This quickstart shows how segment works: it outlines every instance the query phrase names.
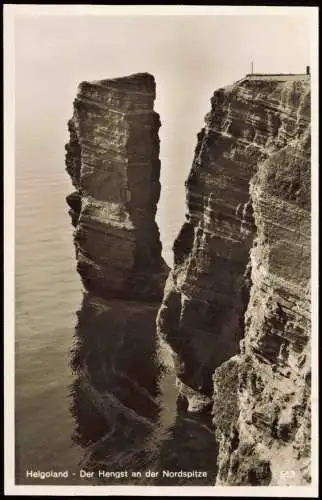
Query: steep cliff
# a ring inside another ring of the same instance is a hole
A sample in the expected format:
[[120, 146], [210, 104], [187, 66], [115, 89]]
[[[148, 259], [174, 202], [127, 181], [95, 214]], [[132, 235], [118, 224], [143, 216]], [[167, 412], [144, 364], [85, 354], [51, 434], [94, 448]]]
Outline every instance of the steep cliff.
[[168, 268], [161, 257], [161, 246], [155, 215], [160, 192], [159, 174], [160, 170], [158, 130], [160, 126], [159, 115], [152, 110], [156, 92], [154, 78], [148, 74], [136, 74], [128, 77], [80, 83], [74, 105], [74, 114], [69, 123], [70, 141], [66, 146], [66, 168], [76, 189], [67, 199], [73, 224], [77, 266], [84, 288], [83, 303], [78, 315], [72, 364], [77, 376], [73, 392], [73, 413], [79, 417], [75, 437], [86, 449], [86, 464], [95, 467], [115, 461], [123, 469], [130, 457], [142, 455], [144, 440], [151, 430], [158, 413], [157, 397], [158, 393], [157, 384], [160, 372], [156, 356], [156, 334], [155, 319], [161, 300]]
[[219, 448], [217, 484], [302, 484], [309, 481], [310, 429], [310, 292], [310, 81], [307, 75], [274, 76], [251, 76], [215, 92], [211, 100], [211, 110], [199, 135], [191, 172], [186, 183], [187, 203], [186, 220], [174, 244], [174, 267], [167, 280], [163, 302], [158, 315], [159, 337], [171, 350], [181, 396], [190, 411], [212, 410]]
[[[252, 179], [250, 188], [256, 228], [256, 237], [251, 253], [251, 295], [245, 318], [245, 338], [241, 344], [241, 354], [225, 363], [215, 371], [214, 381], [215, 385], [214, 418], [220, 445], [218, 484], [270, 484], [274, 485], [305, 484], [310, 482], [311, 429], [310, 424], [310, 377], [311, 373], [310, 326], [310, 132], [306, 129], [259, 167], [258, 174]], [[227, 405], [235, 407], [235, 414], [228, 419]], [[227, 375], [231, 381], [227, 389]], [[232, 395], [231, 387], [235, 388]]]

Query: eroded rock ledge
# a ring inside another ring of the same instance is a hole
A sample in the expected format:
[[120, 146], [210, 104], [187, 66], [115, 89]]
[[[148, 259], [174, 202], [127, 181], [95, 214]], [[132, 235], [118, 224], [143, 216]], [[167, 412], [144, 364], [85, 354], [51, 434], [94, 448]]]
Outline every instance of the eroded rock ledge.
[[211, 110], [199, 135], [191, 172], [186, 183], [187, 203], [186, 220], [174, 244], [174, 267], [167, 280], [163, 302], [158, 315], [159, 338], [171, 349], [181, 395], [190, 411], [213, 410], [217, 438], [220, 445], [217, 484], [241, 485], [246, 484], [303, 484], [310, 481], [309, 463], [310, 451], [310, 211], [310, 82], [308, 76], [281, 76], [277, 78], [247, 78], [214, 92], [211, 102]]

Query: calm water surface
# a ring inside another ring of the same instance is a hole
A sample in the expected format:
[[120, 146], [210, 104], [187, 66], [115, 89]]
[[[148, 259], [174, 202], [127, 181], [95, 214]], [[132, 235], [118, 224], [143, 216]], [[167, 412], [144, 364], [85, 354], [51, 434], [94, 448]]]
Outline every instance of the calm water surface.
[[[72, 238], [72, 229], [64, 198], [71, 190], [71, 184], [64, 170], [64, 157], [59, 165], [26, 165], [19, 156], [16, 171], [16, 331], [15, 335], [16, 387], [16, 479], [19, 484], [35, 484], [36, 480], [25, 478], [26, 470], [62, 470], [77, 471], [89, 452], [86, 442], [87, 427], [97, 427], [97, 421], [88, 419], [82, 409], [90, 406], [90, 397], [84, 391], [77, 389], [77, 408], [71, 413], [71, 408], [75, 403], [75, 387], [79, 387], [79, 378], [72, 371], [70, 364], [76, 321], [76, 311], [80, 309], [82, 296], [80, 280], [75, 268], [75, 259]], [[203, 453], [209, 444], [209, 430], [178, 414], [176, 402], [177, 395], [173, 375], [165, 375], [159, 382], [155, 398], [158, 408], [153, 429], [144, 435], [144, 460], [137, 450], [131, 458], [122, 458], [117, 447], [124, 448], [125, 444], [121, 438], [124, 429], [114, 436], [113, 455], [106, 463], [105, 454], [111, 449], [112, 439], [106, 439], [107, 427], [99, 438], [99, 454], [95, 451], [91, 459], [111, 468], [121, 470], [125, 463], [132, 465], [141, 464], [142, 469], [180, 465], [186, 469], [203, 442]], [[181, 201], [178, 188], [173, 181], [162, 194], [158, 216], [166, 261], [171, 265], [171, 246], [183, 219], [184, 196], [182, 175], [178, 175], [181, 185]], [[83, 428], [83, 438], [75, 440], [75, 428]], [[72, 477], [63, 483], [80, 484]], [[191, 463], [191, 468], [195, 468], [197, 464]], [[47, 481], [56, 485], [55, 480]]]

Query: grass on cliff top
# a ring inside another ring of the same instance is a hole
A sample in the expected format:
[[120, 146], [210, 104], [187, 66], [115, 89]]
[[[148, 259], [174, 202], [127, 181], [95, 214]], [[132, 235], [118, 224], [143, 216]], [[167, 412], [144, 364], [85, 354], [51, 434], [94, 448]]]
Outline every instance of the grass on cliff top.
[[275, 154], [262, 165], [254, 179], [255, 184], [258, 184], [267, 192], [286, 201], [293, 203], [306, 210], [310, 211], [311, 203], [311, 172], [310, 157], [302, 154], [293, 146], [288, 146], [281, 151]]

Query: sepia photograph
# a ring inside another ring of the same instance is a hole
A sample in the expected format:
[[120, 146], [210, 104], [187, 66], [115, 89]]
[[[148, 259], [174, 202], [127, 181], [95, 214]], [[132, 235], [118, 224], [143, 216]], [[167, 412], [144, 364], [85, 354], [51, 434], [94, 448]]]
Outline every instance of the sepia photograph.
[[7, 495], [133, 495], [318, 497], [318, 390], [317, 383], [318, 355], [317, 295], [318, 285], [318, 119], [318, 9], [314, 7], [264, 7], [37, 5], [4, 5], [4, 60], [5, 324], [5, 487]]

